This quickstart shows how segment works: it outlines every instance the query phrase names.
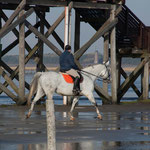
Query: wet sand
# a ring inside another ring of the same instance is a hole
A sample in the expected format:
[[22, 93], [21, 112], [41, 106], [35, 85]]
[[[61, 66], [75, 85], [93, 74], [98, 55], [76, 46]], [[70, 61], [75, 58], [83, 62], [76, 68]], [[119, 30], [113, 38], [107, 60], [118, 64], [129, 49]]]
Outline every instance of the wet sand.
[[[77, 106], [74, 115], [77, 119], [74, 121], [70, 121], [68, 115], [70, 108], [69, 106], [55, 106], [56, 126], [56, 132], [57, 150], [106, 150], [110, 149], [113, 150], [121, 149], [125, 150], [134, 149], [138, 150], [150, 148], [150, 103], [140, 103], [138, 104], [114, 105], [105, 105], [99, 107], [102, 113], [103, 117], [102, 121], [96, 118], [95, 108], [91, 106]], [[0, 107], [0, 150], [6, 150], [11, 148], [11, 150], [46, 150], [46, 117], [45, 106], [40, 106], [36, 105], [34, 111], [30, 119], [25, 120], [25, 113], [27, 115], [28, 107], [24, 106], [14, 106]]]

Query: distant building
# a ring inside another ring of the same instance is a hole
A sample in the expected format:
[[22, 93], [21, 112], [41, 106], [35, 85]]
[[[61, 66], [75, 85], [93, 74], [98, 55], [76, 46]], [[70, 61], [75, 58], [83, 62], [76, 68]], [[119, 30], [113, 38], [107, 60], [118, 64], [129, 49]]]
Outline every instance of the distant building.
[[94, 59], [94, 64], [98, 64], [99, 62], [98, 53], [97, 49], [95, 52]]

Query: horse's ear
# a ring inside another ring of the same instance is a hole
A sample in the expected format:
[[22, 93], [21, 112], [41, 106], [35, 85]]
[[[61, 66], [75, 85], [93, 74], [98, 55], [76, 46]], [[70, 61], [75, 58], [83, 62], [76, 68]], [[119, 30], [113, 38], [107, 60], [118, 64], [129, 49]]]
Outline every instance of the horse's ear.
[[103, 62], [104, 65], [109, 66], [109, 60], [105, 62]]

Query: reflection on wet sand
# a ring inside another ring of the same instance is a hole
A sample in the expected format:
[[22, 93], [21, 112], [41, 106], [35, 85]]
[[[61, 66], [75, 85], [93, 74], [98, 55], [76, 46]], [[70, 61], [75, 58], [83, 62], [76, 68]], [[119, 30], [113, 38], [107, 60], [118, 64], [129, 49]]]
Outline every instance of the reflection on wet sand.
[[[142, 112], [136, 111], [103, 111], [103, 120], [101, 121], [95, 118], [96, 115], [94, 111], [81, 111], [80, 112], [81, 108], [76, 111], [74, 115], [77, 119], [74, 121], [69, 121], [68, 110], [64, 111], [56, 111], [55, 115], [56, 117], [56, 143], [57, 150], [114, 150], [121, 149], [126, 150], [133, 149], [137, 150], [146, 149], [150, 146], [150, 110], [140, 111]], [[24, 118], [27, 109], [20, 107], [14, 108], [0, 108], [0, 150], [9, 150], [7, 149], [16, 150], [46, 150], [46, 125], [45, 108], [41, 109], [42, 108], [35, 109], [32, 116], [29, 120], [25, 120]]]

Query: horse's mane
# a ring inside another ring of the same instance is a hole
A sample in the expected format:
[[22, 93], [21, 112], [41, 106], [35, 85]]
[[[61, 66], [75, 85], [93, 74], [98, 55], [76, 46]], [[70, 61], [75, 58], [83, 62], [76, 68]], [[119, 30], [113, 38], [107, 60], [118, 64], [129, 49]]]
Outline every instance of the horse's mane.
[[90, 69], [97, 65], [101, 65], [99, 64], [92, 64], [94, 65], [89, 65], [82, 69], [83, 70], [85, 71], [92, 70]]

